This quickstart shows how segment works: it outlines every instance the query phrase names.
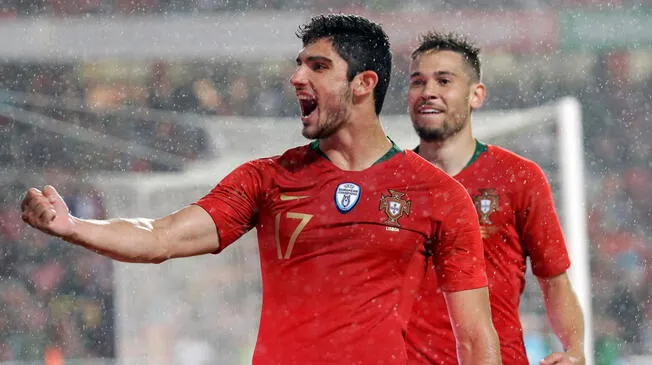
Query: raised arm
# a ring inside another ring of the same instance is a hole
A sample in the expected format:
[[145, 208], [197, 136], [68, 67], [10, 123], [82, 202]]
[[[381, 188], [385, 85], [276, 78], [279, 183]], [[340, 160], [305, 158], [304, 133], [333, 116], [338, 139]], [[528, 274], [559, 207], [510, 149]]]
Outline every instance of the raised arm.
[[498, 337], [492, 322], [490, 308], [488, 289], [484, 287], [480, 288], [453, 292], [445, 292], [445, 296], [452, 327], [456, 338], [458, 360], [460, 365], [490, 365], [501, 364], [500, 347]]
[[564, 273], [551, 278], [547, 278], [537, 277], [541, 289], [543, 294], [547, 314], [551, 327], [563, 346], [565, 352], [560, 352], [551, 354], [541, 361], [542, 365], [582, 365], [585, 363], [584, 346], [584, 322], [581, 308], [577, 296], [573, 290], [569, 279], [567, 273]]
[[67, 206], [53, 186], [45, 186], [42, 192], [35, 188], [29, 189], [21, 205], [23, 220], [31, 226], [46, 233], [63, 239], [119, 261], [145, 263], [159, 263], [171, 258], [194, 256], [217, 251], [219, 247], [217, 230], [211, 216], [201, 207], [191, 205], [162, 218], [154, 219], [139, 218], [129, 219], [92, 220], [76, 218], [70, 214]]

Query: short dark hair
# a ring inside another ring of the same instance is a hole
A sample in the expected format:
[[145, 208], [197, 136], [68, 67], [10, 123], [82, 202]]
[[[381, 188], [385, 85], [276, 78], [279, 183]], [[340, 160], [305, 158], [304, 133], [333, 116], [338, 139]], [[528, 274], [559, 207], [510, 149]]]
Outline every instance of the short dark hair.
[[445, 50], [453, 51], [461, 55], [471, 68], [473, 72], [471, 79], [476, 82], [481, 81], [481, 65], [479, 57], [480, 48], [463, 35], [454, 32], [446, 33], [432, 31], [424, 34], [419, 37], [419, 46], [412, 52], [411, 56], [412, 60], [425, 53], [432, 50], [438, 51]]
[[374, 90], [375, 112], [380, 115], [390, 80], [392, 61], [389, 38], [380, 25], [361, 16], [340, 14], [327, 14], [313, 17], [308, 23], [300, 26], [296, 34], [303, 42], [304, 47], [323, 38], [329, 38], [335, 50], [348, 64], [347, 77], [349, 82], [359, 73], [369, 70], [374, 71], [378, 76], [378, 83]]

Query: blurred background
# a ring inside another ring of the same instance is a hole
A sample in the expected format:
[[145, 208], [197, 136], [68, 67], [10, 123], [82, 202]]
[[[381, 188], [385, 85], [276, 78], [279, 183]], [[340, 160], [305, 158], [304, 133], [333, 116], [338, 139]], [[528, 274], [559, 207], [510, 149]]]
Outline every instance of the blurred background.
[[[548, 105], [565, 96], [577, 97], [582, 107], [586, 216], [589, 254], [595, 364], [652, 364], [652, 187], [652, 2], [648, 0], [461, 0], [457, 1], [323, 0], [0, 0], [0, 364], [164, 364], [248, 364], [255, 339], [260, 297], [259, 269], [254, 235], [249, 234], [220, 255], [152, 265], [122, 265], [24, 227], [18, 205], [27, 186], [56, 185], [76, 216], [91, 218], [114, 216], [160, 216], [198, 199], [226, 173], [249, 158], [278, 153], [304, 140], [299, 136], [298, 107], [288, 81], [301, 42], [293, 35], [298, 25], [321, 12], [361, 13], [381, 23], [390, 36], [395, 59], [392, 80], [381, 119], [405, 122], [395, 133], [411, 135], [411, 126], [404, 119], [409, 52], [421, 32], [432, 29], [462, 31], [481, 46], [484, 77], [489, 97], [483, 109], [509, 115], [512, 110]], [[519, 133], [487, 140], [513, 149], [542, 164], [560, 202], [559, 148], [553, 127], [540, 128], [534, 116]], [[530, 279], [521, 304], [528, 351], [534, 362], [557, 345], [548, 329], [537, 285]], [[417, 140], [404, 139], [407, 149]]]

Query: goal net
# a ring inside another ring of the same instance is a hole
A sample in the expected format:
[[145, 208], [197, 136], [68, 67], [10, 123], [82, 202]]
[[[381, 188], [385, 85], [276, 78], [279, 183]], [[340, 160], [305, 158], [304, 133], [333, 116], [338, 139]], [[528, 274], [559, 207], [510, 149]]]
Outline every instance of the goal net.
[[[248, 363], [257, 333], [260, 305], [260, 273], [255, 236], [251, 232], [219, 255], [176, 260], [157, 265], [115, 264], [115, 301], [118, 356], [122, 364]], [[583, 178], [584, 171], [580, 104], [573, 98], [565, 98], [551, 104], [529, 109], [477, 112], [473, 115], [474, 131], [481, 140], [510, 149], [540, 164], [551, 181], [573, 264], [570, 272], [571, 280], [584, 309], [587, 331], [586, 354], [592, 353], [590, 289]], [[293, 118], [242, 118], [221, 117], [205, 120], [210, 135], [214, 138], [217, 157], [213, 160], [193, 163], [181, 173], [113, 174], [96, 176], [93, 181], [105, 193], [105, 204], [110, 216], [161, 216], [197, 200], [212, 188], [217, 181], [241, 163], [254, 158], [278, 154], [290, 147], [307, 143], [301, 135], [298, 120]], [[528, 351], [537, 351], [535, 339], [551, 339], [535, 279], [530, 276], [522, 304], [522, 312], [528, 341]], [[419, 143], [407, 116], [381, 116], [388, 135], [402, 148], [412, 148]], [[592, 364], [592, 356], [587, 356], [587, 364]]]

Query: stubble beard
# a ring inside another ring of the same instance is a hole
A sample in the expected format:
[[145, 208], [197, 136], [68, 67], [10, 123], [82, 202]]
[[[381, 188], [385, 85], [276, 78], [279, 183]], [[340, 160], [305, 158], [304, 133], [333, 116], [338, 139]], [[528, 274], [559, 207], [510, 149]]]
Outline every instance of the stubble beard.
[[442, 142], [455, 135], [461, 131], [465, 126], [465, 122], [466, 116], [460, 115], [456, 115], [456, 117], [451, 120], [445, 119], [440, 127], [434, 127], [420, 126], [414, 123], [413, 126], [420, 139], [427, 142]]
[[305, 129], [301, 132], [303, 136], [308, 139], [322, 139], [330, 137], [337, 132], [344, 121], [348, 118], [350, 111], [348, 107], [351, 97], [351, 90], [348, 84], [337, 102], [337, 106], [328, 108], [328, 115], [325, 121], [319, 124], [317, 131], [311, 133]]

